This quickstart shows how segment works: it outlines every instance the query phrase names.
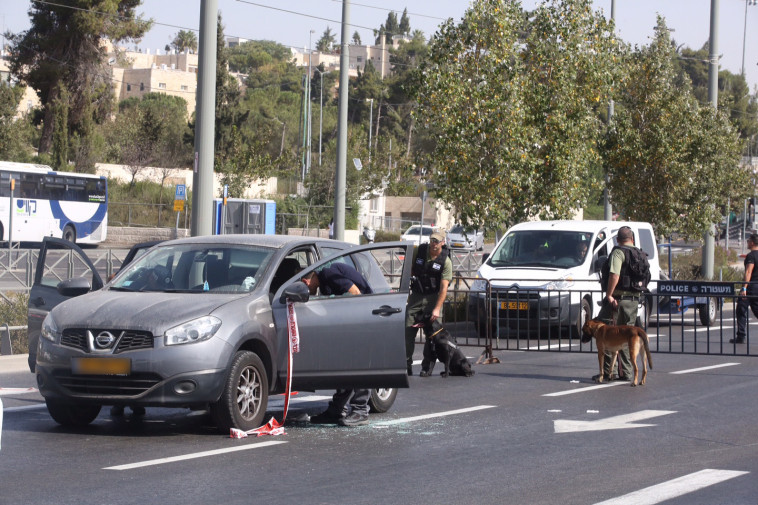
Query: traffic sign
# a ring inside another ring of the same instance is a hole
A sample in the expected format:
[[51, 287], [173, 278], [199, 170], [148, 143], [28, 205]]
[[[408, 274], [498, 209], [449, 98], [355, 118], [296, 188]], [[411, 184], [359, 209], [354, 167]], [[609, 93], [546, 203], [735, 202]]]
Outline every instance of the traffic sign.
[[175, 198], [175, 200], [185, 200], [186, 198], [186, 185], [182, 184], [178, 184], [176, 187]]
[[172, 210], [179, 212], [183, 212], [184, 208], [185, 200], [174, 200], [174, 209]]

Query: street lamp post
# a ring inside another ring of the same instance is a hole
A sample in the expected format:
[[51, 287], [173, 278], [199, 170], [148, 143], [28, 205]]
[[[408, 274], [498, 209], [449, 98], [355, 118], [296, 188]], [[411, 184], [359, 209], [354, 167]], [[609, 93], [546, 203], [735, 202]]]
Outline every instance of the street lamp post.
[[315, 71], [319, 72], [320, 79], [320, 106], [319, 113], [320, 111], [319, 130], [319, 168], [322, 163], [322, 135], [323, 113], [323, 77], [325, 72], [322, 72], [318, 67], [314, 67]]
[[312, 116], [311, 95], [310, 97], [311, 90], [312, 64], [311, 66], [312, 58], [312, 36], [315, 32], [314, 30], [310, 30], [309, 35], [309, 54], [307, 94], [308, 101], [307, 112], [308, 119], [307, 134], [307, 151], [306, 174], [310, 172], [311, 164], [311, 149], [312, 127], [311, 114]]
[[366, 99], [366, 101], [370, 102], [370, 117], [369, 136], [368, 155], [369, 165], [371, 162], [371, 155], [372, 137], [372, 133], [373, 105], [374, 99], [372, 98], [368, 98], [370, 99]]
[[745, 0], [745, 13], [744, 18], [743, 37], [742, 60], [741, 74], [744, 78], [745, 74], [745, 57], [746, 35], [747, 8], [749, 4], [753, 6], [758, 5], [758, 0]]

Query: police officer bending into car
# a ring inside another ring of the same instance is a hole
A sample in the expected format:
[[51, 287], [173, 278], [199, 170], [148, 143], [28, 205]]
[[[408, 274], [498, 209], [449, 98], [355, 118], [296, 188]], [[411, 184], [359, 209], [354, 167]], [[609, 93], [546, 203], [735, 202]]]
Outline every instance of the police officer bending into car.
[[445, 245], [445, 235], [441, 232], [433, 232], [430, 237], [430, 242], [422, 244], [416, 250], [413, 256], [411, 293], [408, 298], [406, 314], [406, 331], [405, 335], [406, 343], [407, 371], [408, 375], [412, 375], [413, 354], [415, 349], [415, 340], [419, 328], [413, 326], [415, 322], [415, 314], [420, 313], [430, 313], [432, 321], [441, 317], [443, 305], [446, 298], [448, 286], [452, 279], [452, 262], [449, 256], [449, 251]]
[[[342, 263], [335, 263], [317, 272], [312, 272], [301, 280], [309, 287], [310, 295], [315, 295], [319, 291], [323, 296], [351, 294], [355, 295], [372, 293], [372, 289], [360, 273], [352, 266]], [[371, 392], [367, 389], [341, 389], [337, 390], [325, 411], [310, 418], [310, 422], [316, 424], [336, 424], [349, 427], [367, 425], [369, 410], [368, 402]]]

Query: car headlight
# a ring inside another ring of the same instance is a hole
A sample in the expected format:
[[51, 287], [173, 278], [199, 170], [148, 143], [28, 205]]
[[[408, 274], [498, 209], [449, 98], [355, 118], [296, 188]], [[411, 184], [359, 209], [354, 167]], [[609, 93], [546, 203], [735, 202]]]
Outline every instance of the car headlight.
[[223, 321], [213, 316], [204, 316], [173, 327], [165, 332], [165, 346], [176, 345], [200, 342], [210, 339], [220, 327]]
[[50, 341], [53, 342], [59, 341], [61, 334], [56, 325], [50, 313], [48, 313], [43, 321], [41, 328], [41, 336]]
[[546, 290], [566, 290], [571, 288], [574, 284], [574, 280], [572, 276], [567, 276], [558, 280], [550, 282], [541, 287]]
[[483, 279], [479, 278], [477, 274], [477, 279], [471, 284], [470, 291], [486, 291], [487, 287], [487, 283], [488, 282]]

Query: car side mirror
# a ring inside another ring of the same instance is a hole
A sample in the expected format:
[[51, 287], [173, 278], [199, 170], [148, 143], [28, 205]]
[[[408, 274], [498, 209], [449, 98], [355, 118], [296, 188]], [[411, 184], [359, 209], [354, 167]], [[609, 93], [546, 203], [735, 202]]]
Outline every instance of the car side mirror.
[[486, 262], [490, 255], [490, 253], [483, 253], [482, 258], [482, 264], [484, 264]]
[[308, 286], [304, 282], [298, 281], [287, 286], [284, 290], [281, 299], [282, 304], [287, 301], [294, 302], [306, 302], [309, 300], [310, 294]]
[[83, 277], [75, 277], [77, 278], [68, 279], [60, 282], [57, 286], [57, 290], [62, 296], [73, 297], [88, 293], [92, 288], [90, 281]]

